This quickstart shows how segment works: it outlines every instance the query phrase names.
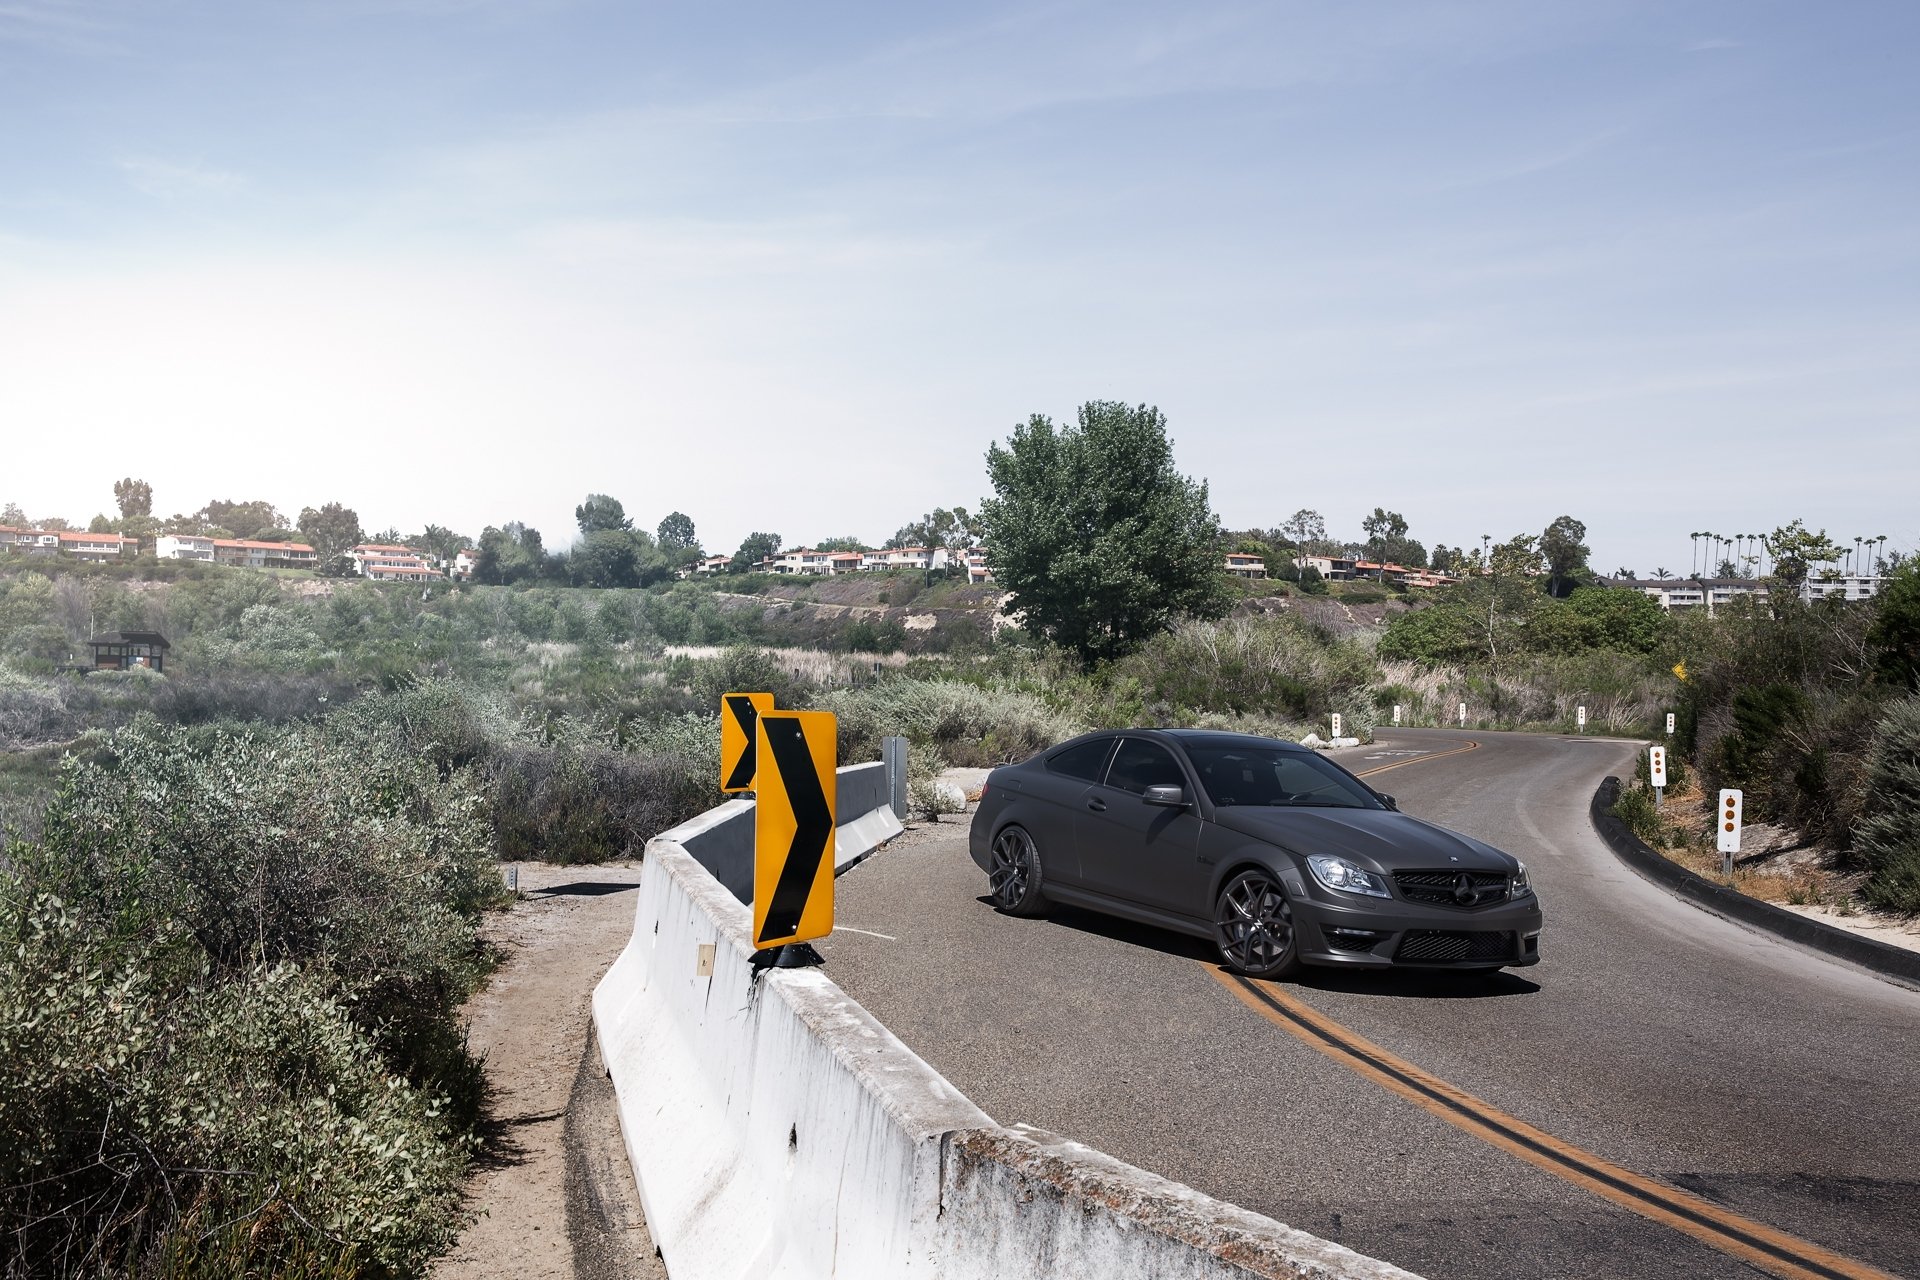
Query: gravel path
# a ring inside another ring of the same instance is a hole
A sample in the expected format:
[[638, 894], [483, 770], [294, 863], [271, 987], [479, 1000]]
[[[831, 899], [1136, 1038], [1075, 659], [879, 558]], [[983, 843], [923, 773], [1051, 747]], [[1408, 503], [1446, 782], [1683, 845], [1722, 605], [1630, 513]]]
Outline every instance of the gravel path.
[[482, 932], [507, 955], [486, 988], [467, 1005], [471, 1046], [484, 1060], [492, 1089], [492, 1140], [469, 1185], [469, 1204], [480, 1216], [432, 1273], [437, 1280], [611, 1280], [615, 1277], [665, 1278], [645, 1225], [621, 1138], [611, 1092], [590, 1031], [590, 993], [630, 937], [640, 867], [630, 864], [576, 867], [520, 864], [521, 899], [511, 910], [489, 919]]

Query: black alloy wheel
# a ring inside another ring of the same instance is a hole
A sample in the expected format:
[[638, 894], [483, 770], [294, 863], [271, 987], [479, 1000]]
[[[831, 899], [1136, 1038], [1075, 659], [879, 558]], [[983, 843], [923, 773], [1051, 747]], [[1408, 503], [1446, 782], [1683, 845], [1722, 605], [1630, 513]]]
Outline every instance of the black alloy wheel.
[[989, 872], [990, 897], [995, 907], [1009, 914], [1021, 916], [1039, 915], [1047, 908], [1047, 901], [1042, 892], [1042, 874], [1040, 857], [1031, 836], [1020, 826], [1008, 826], [997, 835], [992, 845]]
[[1277, 978], [1295, 975], [1301, 967], [1290, 904], [1279, 880], [1265, 870], [1247, 870], [1235, 876], [1222, 891], [1217, 904], [1215, 920], [1217, 947], [1227, 966], [1252, 978]]

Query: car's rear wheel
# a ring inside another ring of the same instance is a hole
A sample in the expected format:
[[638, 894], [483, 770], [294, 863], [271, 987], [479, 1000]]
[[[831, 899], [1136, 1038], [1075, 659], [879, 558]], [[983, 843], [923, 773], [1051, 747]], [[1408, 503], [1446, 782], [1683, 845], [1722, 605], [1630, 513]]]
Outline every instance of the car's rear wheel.
[[1215, 920], [1217, 948], [1228, 967], [1256, 979], [1294, 976], [1302, 968], [1290, 903], [1278, 878], [1263, 870], [1246, 870], [1233, 877], [1222, 890], [1217, 903]]
[[1042, 889], [1043, 873], [1039, 852], [1031, 836], [1020, 826], [1007, 826], [994, 838], [989, 861], [989, 886], [991, 901], [999, 909], [1011, 915], [1031, 916], [1043, 913], [1048, 905]]

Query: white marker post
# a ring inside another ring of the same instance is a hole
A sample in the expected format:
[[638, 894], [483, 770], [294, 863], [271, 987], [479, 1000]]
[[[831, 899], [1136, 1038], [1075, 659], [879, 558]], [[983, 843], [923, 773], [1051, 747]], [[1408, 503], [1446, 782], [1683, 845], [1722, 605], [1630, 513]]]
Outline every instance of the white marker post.
[[1399, 704], [1395, 704], [1392, 709], [1392, 722], [1395, 727], [1399, 727], [1402, 722], [1403, 707]]
[[1723, 873], [1730, 879], [1733, 873], [1734, 855], [1740, 852], [1742, 823], [1743, 793], [1740, 789], [1722, 789], [1719, 794], [1717, 846], [1723, 858]]
[[1583, 705], [1576, 708], [1576, 717], [1578, 732], [1584, 734], [1587, 721], [1587, 710]]
[[1665, 748], [1658, 746], [1652, 746], [1649, 751], [1649, 766], [1650, 782], [1654, 791], [1656, 811], [1661, 808], [1663, 800], [1663, 791], [1667, 783], [1667, 774]]
[[1667, 736], [1670, 737], [1675, 733], [1676, 717], [1674, 713], [1668, 712], [1665, 718], [1665, 731]]
[[1461, 702], [1458, 707], [1458, 714], [1459, 724], [1462, 728], [1466, 727], [1467, 721], [1467, 703]]
[[1342, 736], [1342, 729], [1343, 725], [1342, 716], [1338, 713], [1332, 713], [1330, 717], [1331, 734], [1333, 738], [1337, 740]]

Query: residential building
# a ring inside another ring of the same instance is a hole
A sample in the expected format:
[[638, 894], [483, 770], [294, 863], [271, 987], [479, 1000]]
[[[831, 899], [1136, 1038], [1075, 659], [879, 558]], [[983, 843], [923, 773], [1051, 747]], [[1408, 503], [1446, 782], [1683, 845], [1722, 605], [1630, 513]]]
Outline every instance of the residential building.
[[690, 573], [694, 575], [709, 575], [727, 572], [731, 564], [731, 557], [723, 555], [714, 555], [697, 562], [690, 568]]
[[947, 567], [950, 553], [944, 548], [916, 547], [889, 548], [867, 554], [863, 559], [863, 567], [869, 569], [913, 569], [928, 570]]
[[61, 544], [59, 533], [55, 531], [6, 527], [0, 527], [0, 547], [13, 554], [40, 555], [58, 555]]
[[1264, 578], [1268, 575], [1264, 558], [1258, 555], [1243, 553], [1228, 553], [1225, 558], [1224, 568], [1227, 573], [1236, 577], [1252, 579]]
[[210, 562], [215, 561], [214, 538], [186, 534], [164, 534], [156, 539], [156, 554], [158, 558]]
[[1618, 587], [1639, 591], [1655, 601], [1664, 610], [1687, 609], [1705, 606], [1710, 610], [1726, 605], [1739, 596], [1764, 590], [1762, 584], [1754, 580], [1726, 579], [1677, 579], [1655, 580], [1622, 579], [1612, 581]]
[[1877, 595], [1885, 580], [1879, 575], [1853, 575], [1849, 574], [1807, 579], [1801, 586], [1800, 595], [1803, 601], [1834, 599], [1854, 601], [1870, 599]]
[[457, 552], [453, 560], [452, 569], [452, 576], [456, 579], [465, 580], [471, 577], [479, 554], [477, 549], [464, 548]]
[[347, 553], [360, 575], [374, 581], [415, 581], [444, 578], [442, 572], [428, 564], [416, 549], [398, 544], [363, 544], [351, 548]]
[[286, 543], [236, 539], [214, 539], [213, 545], [215, 563], [250, 568], [313, 568], [317, 566], [317, 553], [311, 545], [291, 542]]
[[1323, 555], [1310, 555], [1299, 558], [1297, 562], [1301, 568], [1311, 567], [1317, 570], [1325, 580], [1349, 580], [1355, 576], [1356, 561], [1351, 558]]
[[970, 586], [993, 581], [993, 576], [983, 552], [975, 550], [967, 552], [965, 560]]
[[88, 561], [101, 562], [120, 559], [137, 551], [138, 541], [113, 533], [98, 533], [62, 530], [55, 534], [58, 549], [61, 554]]

